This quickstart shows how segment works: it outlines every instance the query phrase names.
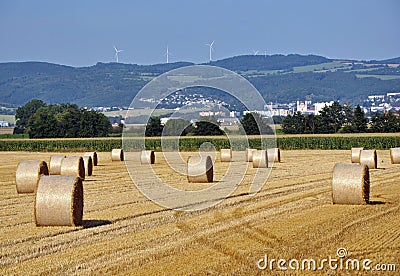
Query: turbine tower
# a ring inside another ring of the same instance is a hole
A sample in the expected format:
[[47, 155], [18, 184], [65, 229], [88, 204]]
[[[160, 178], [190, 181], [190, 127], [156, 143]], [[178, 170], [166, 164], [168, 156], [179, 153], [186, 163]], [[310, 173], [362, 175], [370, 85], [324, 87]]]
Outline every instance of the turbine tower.
[[169, 61], [169, 57], [170, 53], [169, 52], [169, 48], [167, 44], [167, 46], [165, 55], [166, 57], [166, 62], [168, 65]]
[[118, 63], [119, 63], [118, 54], [119, 53], [125, 50], [119, 50], [114, 46], [116, 61]]
[[209, 44], [205, 44], [208, 46], [209, 46], [209, 60], [211, 63], [212, 59], [212, 53], [214, 50], [213, 45], [215, 41], [213, 41]]

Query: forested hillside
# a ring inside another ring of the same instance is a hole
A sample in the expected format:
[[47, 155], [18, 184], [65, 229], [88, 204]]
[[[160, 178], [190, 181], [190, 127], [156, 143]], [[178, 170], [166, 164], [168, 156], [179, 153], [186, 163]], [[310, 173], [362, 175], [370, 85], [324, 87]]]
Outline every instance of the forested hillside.
[[[391, 92], [400, 92], [400, 69], [387, 66], [387, 64], [399, 62], [400, 58], [396, 58], [383, 61], [372, 61], [361, 64], [351, 64], [351, 61], [332, 60], [321, 56], [291, 54], [293, 55], [251, 55], [239, 56], [211, 62], [211, 65], [223, 67], [237, 72], [247, 78], [261, 93], [266, 101], [281, 102], [288, 102], [306, 98], [316, 101], [338, 100], [342, 102], [359, 103], [369, 95]], [[77, 68], [61, 65], [39, 62], [20, 62], [18, 63], [0, 63], [0, 102], [13, 105], [22, 105], [35, 98], [40, 99], [48, 103], [70, 102], [82, 106], [128, 106], [138, 91], [154, 77], [170, 70], [194, 64], [187, 62], [181, 62], [165, 64], [145, 65], [114, 63], [98, 63], [94, 66]]]

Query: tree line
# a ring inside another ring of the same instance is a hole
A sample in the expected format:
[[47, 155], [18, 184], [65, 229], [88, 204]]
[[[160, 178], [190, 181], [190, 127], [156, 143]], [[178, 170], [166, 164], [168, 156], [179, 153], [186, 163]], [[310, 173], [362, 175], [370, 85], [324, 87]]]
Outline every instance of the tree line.
[[307, 134], [330, 133], [354, 133], [377, 132], [381, 133], [388, 132], [400, 132], [400, 117], [390, 111], [385, 113], [375, 113], [369, 122], [365, 113], [358, 104], [353, 110], [350, 105], [342, 105], [338, 102], [335, 102], [331, 105], [323, 108], [318, 115], [311, 114], [309, 115], [305, 115], [299, 112], [292, 115], [288, 115], [282, 122], [282, 131], [286, 134]]
[[38, 99], [34, 99], [23, 106], [17, 108], [16, 113], [16, 127], [13, 133], [27, 133], [30, 138], [65, 138], [88, 137], [106, 137], [111, 130], [111, 125], [107, 117], [103, 114], [99, 112], [83, 109], [74, 104], [66, 103], [48, 105], [44, 102]]
[[[220, 129], [220, 124], [215, 116], [211, 116], [209, 117], [200, 117], [198, 121], [193, 124], [187, 120], [181, 119], [169, 119], [166, 123], [162, 126], [160, 117], [150, 117], [145, 130], [145, 136], [217, 136], [226, 134]], [[272, 134], [273, 132], [266, 119], [257, 113], [248, 113], [242, 118], [241, 123], [246, 134], [249, 135]]]

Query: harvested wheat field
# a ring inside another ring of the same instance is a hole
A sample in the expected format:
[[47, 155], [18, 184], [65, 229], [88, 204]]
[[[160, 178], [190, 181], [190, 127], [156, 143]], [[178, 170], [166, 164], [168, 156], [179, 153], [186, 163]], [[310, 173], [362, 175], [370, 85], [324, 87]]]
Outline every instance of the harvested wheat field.
[[[337, 257], [337, 249], [346, 248], [347, 256], [342, 259], [372, 260], [371, 269], [375, 269], [377, 263], [387, 270], [400, 270], [400, 165], [391, 165], [389, 151], [378, 151], [378, 169], [370, 170], [371, 188], [369, 205], [332, 205], [331, 188], [332, 173], [335, 163], [351, 163], [351, 151], [341, 151], [298, 150], [281, 152], [282, 163], [275, 163], [268, 181], [254, 197], [247, 196], [252, 175], [256, 169], [250, 167], [243, 181], [235, 192], [220, 204], [201, 211], [187, 212], [168, 210], [156, 205], [141, 194], [132, 182], [123, 162], [112, 162], [110, 153], [98, 153], [99, 164], [84, 181], [84, 204], [83, 227], [35, 227], [33, 214], [34, 198], [33, 194], [17, 195], [15, 183], [15, 173], [19, 161], [42, 160], [48, 162], [52, 153], [0, 152], [0, 177], [0, 232], [0, 275], [25, 274], [122, 274], [147, 275], [177, 275], [234, 274], [238, 275], [271, 274], [281, 274], [276, 261], [262, 271], [257, 266], [264, 266], [264, 255], [268, 255], [268, 266], [271, 259], [284, 259], [289, 273], [335, 275], [356, 272], [339, 267], [332, 270], [326, 262], [320, 271], [320, 262], [317, 263], [317, 271], [301, 270], [301, 260], [306, 259], [319, 260]], [[174, 175], [164, 162], [162, 154], [158, 152], [153, 167], [158, 174], [177, 187], [184, 188], [187, 182], [186, 176]], [[214, 166], [214, 181], [221, 179], [230, 162], [219, 162], [219, 156]], [[288, 264], [291, 259], [300, 260], [299, 271], [291, 271]], [[194, 189], [205, 187], [210, 183], [195, 183]], [[386, 271], [385, 275], [397, 275], [392, 271]], [[67, 157], [81, 153], [66, 153]], [[186, 158], [191, 154], [183, 153]]]

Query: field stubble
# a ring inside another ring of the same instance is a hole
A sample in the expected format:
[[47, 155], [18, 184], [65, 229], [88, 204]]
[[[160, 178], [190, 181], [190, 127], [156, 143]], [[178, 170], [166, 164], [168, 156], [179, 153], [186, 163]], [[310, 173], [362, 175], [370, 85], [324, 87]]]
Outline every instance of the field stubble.
[[[352, 258], [368, 258], [380, 263], [400, 263], [400, 223], [398, 217], [400, 206], [399, 165], [390, 165], [389, 151], [378, 151], [378, 170], [371, 170], [371, 199], [373, 204], [366, 206], [331, 205], [331, 184], [332, 170], [335, 163], [350, 163], [350, 151], [297, 150], [282, 152], [282, 163], [275, 163], [268, 181], [259, 193], [252, 197], [247, 195], [254, 170], [250, 167], [238, 189], [223, 202], [206, 210], [191, 212], [182, 212], [164, 209], [144, 197], [131, 181], [123, 162], [111, 162], [110, 153], [99, 153], [99, 166], [94, 167], [93, 175], [84, 180], [84, 222], [82, 227], [36, 227], [33, 220], [34, 195], [16, 195], [15, 174], [18, 162], [38, 159], [48, 161], [52, 153], [1, 152], [0, 175], [0, 225], [1, 231], [0, 274], [99, 273], [117, 274], [130, 273], [146, 275], [167, 274], [259, 274], [256, 262], [266, 254], [271, 258], [309, 258], [322, 259], [329, 256], [336, 257], [336, 250], [344, 246]], [[178, 188], [187, 188], [185, 176], [174, 176], [162, 158], [162, 153], [156, 152], [155, 170], [163, 180]], [[217, 157], [214, 179], [218, 181], [223, 175], [230, 163], [220, 163]], [[202, 184], [195, 184], [191, 187], [198, 190]], [[183, 157], [188, 158], [191, 153], [185, 152]], [[77, 153], [65, 153], [72, 156]], [[328, 270], [320, 272], [326, 274]]]

